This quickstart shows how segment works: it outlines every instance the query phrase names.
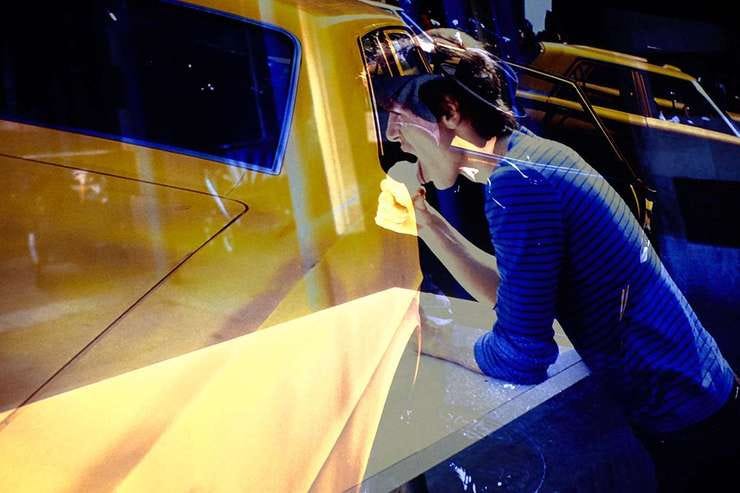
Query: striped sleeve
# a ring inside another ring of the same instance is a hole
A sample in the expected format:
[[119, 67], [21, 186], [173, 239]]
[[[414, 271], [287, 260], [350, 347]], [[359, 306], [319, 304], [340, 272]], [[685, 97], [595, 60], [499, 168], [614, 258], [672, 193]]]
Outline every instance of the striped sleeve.
[[552, 327], [555, 315], [559, 276], [563, 257], [564, 235], [561, 209], [554, 190], [540, 174], [528, 168], [524, 173], [511, 166], [501, 166], [493, 173], [488, 191], [487, 215], [501, 280], [498, 288], [496, 309], [497, 319], [492, 331], [485, 334], [475, 344], [475, 358], [482, 371], [487, 375], [520, 384], [535, 384], [547, 379], [547, 368], [557, 359], [558, 351]]

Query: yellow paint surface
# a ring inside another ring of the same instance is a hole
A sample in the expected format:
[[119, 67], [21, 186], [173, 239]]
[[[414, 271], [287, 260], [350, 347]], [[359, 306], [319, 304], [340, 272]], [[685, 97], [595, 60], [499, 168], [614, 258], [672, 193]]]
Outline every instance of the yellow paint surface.
[[177, 265], [232, 219], [244, 212], [244, 205], [223, 199], [220, 206], [209, 196], [150, 184], [18, 159], [0, 158], [6, 194], [0, 204], [0, 273], [4, 281], [0, 285], [0, 411], [16, 406]]
[[[13, 416], [0, 434], [0, 491], [246, 491], [306, 491], [316, 482], [317, 490], [349, 488], [361, 480], [392, 378], [403, 350], [416, 324], [416, 292], [399, 289], [391, 289], [236, 339], [29, 404]], [[375, 315], [382, 309], [383, 321]]]

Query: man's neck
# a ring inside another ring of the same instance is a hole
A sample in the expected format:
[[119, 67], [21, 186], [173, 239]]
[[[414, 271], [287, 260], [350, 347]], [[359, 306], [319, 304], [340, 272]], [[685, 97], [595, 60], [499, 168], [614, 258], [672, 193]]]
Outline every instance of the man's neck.
[[496, 168], [501, 158], [505, 157], [508, 150], [509, 135], [498, 137], [490, 140], [482, 147], [473, 146], [472, 144], [461, 147], [473, 152], [467, 153], [463, 163], [460, 167], [460, 173], [473, 182], [485, 184], [490, 176]]
[[507, 154], [509, 141], [511, 137], [511, 134], [508, 134], [495, 139], [493, 153], [497, 158], [497, 164], [499, 159], [503, 158]]

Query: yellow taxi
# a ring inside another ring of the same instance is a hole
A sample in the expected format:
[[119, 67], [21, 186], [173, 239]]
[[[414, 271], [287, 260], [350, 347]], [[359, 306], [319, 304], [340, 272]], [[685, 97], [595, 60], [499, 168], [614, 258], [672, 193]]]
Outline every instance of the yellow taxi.
[[[646, 176], [683, 177], [700, 180], [736, 181], [740, 179], [735, 160], [740, 150], [740, 132], [730, 117], [719, 109], [695, 78], [670, 65], [658, 66], [641, 57], [587, 46], [542, 42], [540, 46], [540, 54], [530, 63], [533, 68], [560, 75], [574, 81], [584, 94], [610, 131], [622, 150], [637, 164], [641, 166]], [[567, 96], [554, 93], [549, 95], [548, 103], [563, 109], [573, 105]]]
[[119, 0], [21, 7], [5, 15], [0, 66], [0, 162], [4, 198], [0, 203], [0, 464], [0, 491], [182, 490], [186, 489], [274, 491], [344, 490], [360, 481], [397, 361], [414, 328], [415, 291], [421, 279], [416, 238], [383, 230], [373, 222], [387, 155], [373, 95], [373, 79], [415, 75], [429, 70], [408, 29], [394, 13], [357, 1], [278, 0], [266, 2], [200, 0], [192, 2]]
[[600, 116], [609, 121], [670, 130], [677, 133], [739, 144], [740, 134], [728, 116], [722, 112], [707, 94], [695, 78], [670, 65], [657, 66], [644, 58], [608, 50], [586, 46], [542, 42], [539, 55], [530, 63], [533, 67], [572, 79], [582, 88]]
[[[649, 187], [655, 190], [653, 224], [657, 246], [665, 264], [682, 290], [705, 319], [712, 318], [715, 306], [733, 306], [740, 284], [735, 274], [740, 263], [740, 231], [736, 226], [736, 212], [740, 206], [740, 132], [735, 122], [716, 105], [694, 77], [673, 66], [652, 64], [645, 58], [592, 47], [543, 42], [538, 56], [530, 63], [533, 68], [563, 76], [573, 81], [584, 94], [619, 146]], [[541, 96], [547, 104], [542, 113], [551, 124], [560, 126], [564, 132], [579, 133], [579, 118], [571, 97], [563, 92], [545, 90]]]

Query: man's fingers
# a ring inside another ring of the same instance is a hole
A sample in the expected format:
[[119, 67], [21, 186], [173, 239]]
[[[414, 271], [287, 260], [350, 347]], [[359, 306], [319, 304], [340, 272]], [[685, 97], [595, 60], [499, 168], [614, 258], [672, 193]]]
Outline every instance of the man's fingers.
[[[394, 165], [388, 172], [388, 176], [380, 182], [381, 192], [378, 199], [378, 207], [375, 219], [376, 224], [387, 229], [400, 233], [414, 235], [418, 234], [416, 223], [415, 209], [423, 206], [425, 192], [418, 179], [418, 165], [403, 161]], [[419, 204], [415, 202], [421, 200]]]
[[413, 196], [412, 201], [414, 208], [419, 211], [424, 211], [427, 209], [426, 204], [426, 191], [423, 187], [419, 187], [419, 188]]

